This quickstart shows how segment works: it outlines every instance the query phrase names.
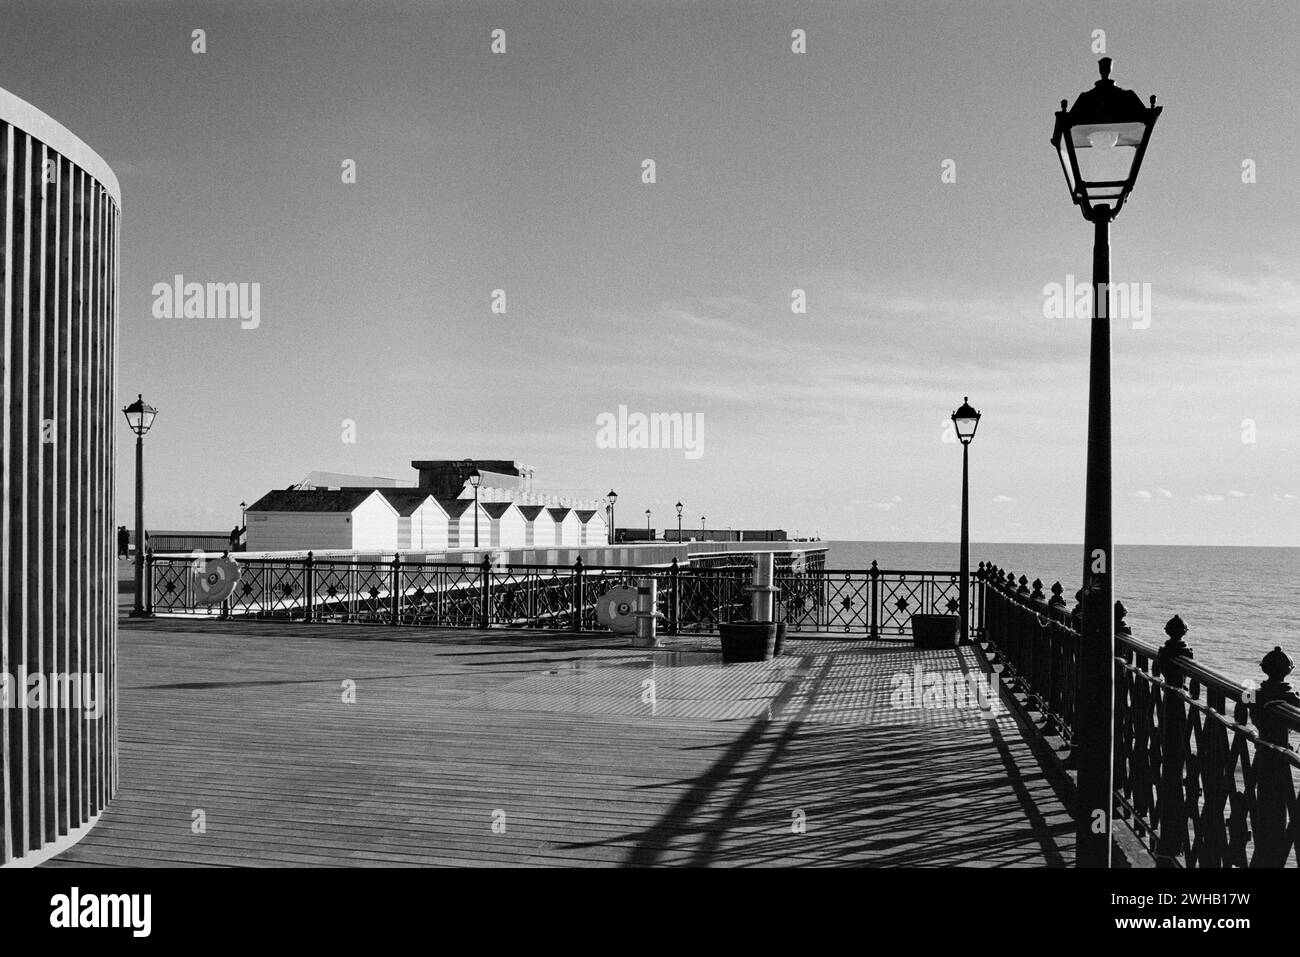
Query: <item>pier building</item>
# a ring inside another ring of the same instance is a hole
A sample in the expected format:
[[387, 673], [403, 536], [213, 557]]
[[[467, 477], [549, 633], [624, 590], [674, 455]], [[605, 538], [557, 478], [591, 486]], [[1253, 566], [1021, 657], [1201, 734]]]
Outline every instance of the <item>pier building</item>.
[[115, 377], [118, 319], [120, 189], [116, 176], [103, 159], [77, 136], [32, 105], [0, 89], [0, 326], [0, 596], [0, 863], [32, 863], [85, 833], [115, 794], [118, 776], [114, 439], [119, 416]]

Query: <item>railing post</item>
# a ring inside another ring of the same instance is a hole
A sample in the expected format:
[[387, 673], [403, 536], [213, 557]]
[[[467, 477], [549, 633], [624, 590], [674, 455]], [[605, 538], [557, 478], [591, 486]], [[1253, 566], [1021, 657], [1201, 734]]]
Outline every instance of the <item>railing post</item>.
[[1193, 651], [1182, 638], [1188, 631], [1180, 617], [1176, 615], [1164, 625], [1168, 639], [1160, 648], [1155, 664], [1165, 685], [1161, 694], [1161, 766], [1158, 786], [1159, 802], [1159, 832], [1157, 838], [1156, 858], [1158, 867], [1177, 867], [1177, 856], [1187, 844], [1187, 814], [1184, 796], [1183, 769], [1186, 762], [1186, 708], [1180, 691], [1184, 688], [1185, 674], [1178, 664], [1178, 659], [1193, 659]]
[[996, 579], [997, 569], [991, 562], [984, 566], [982, 586], [982, 636], [984, 641], [988, 643], [992, 663], [1001, 663], [1004, 658], [997, 635], [997, 628], [999, 609], [996, 592], [993, 583]]
[[584, 573], [581, 555], [576, 558], [574, 565], [574, 585], [573, 592], [574, 608], [572, 616], [572, 627], [574, 631], [582, 631], [584, 604]]
[[870, 571], [870, 629], [869, 638], [878, 639], [880, 635], [879, 630], [879, 613], [880, 609], [879, 580], [880, 571], [876, 560], [872, 560]]
[[669, 635], [679, 635], [680, 619], [680, 570], [677, 558], [674, 557], [671, 564], [670, 577], [671, 594], [669, 608], [670, 613], [669, 628]]
[[[1288, 808], [1293, 792], [1291, 764], [1286, 758], [1269, 747], [1257, 746], [1255, 752], [1258, 812], [1254, 824], [1254, 852], [1250, 862], [1252, 868], [1280, 868], [1286, 865], [1288, 854], [1287, 827]], [[1278, 645], [1259, 662], [1267, 678], [1258, 689], [1255, 702], [1248, 710], [1263, 742], [1278, 748], [1289, 748], [1289, 729], [1285, 721], [1276, 715], [1274, 705], [1281, 704], [1300, 706], [1300, 697], [1285, 679], [1294, 669], [1294, 662]]]
[[152, 617], [154, 613], [154, 588], [155, 558], [153, 549], [151, 547], [146, 550], [146, 557], [144, 581], [145, 599], [144, 605], [146, 616]]
[[985, 563], [981, 561], [975, 573], [976, 583], [975, 595], [978, 606], [978, 613], [973, 605], [971, 611], [974, 620], [974, 626], [973, 630], [977, 641], [985, 641]]
[[312, 551], [308, 551], [304, 565], [304, 589], [305, 595], [304, 622], [313, 622], [314, 614], [315, 573], [314, 566], [314, 555]]
[[391, 568], [390, 577], [390, 625], [395, 626], [400, 625], [402, 596], [401, 579], [401, 566], [400, 553], [395, 553]]
[[480, 565], [480, 598], [479, 619], [480, 627], [484, 629], [490, 628], [490, 599], [491, 577], [491, 562], [489, 556], [485, 554]]
[[1003, 586], [1006, 597], [1007, 618], [1005, 624], [1005, 633], [1009, 651], [1008, 656], [1014, 672], [1016, 687], [1023, 687], [1025, 683], [1024, 666], [1024, 652], [1022, 641], [1023, 610], [1018, 605], [1016, 579], [1014, 573], [1008, 571]]

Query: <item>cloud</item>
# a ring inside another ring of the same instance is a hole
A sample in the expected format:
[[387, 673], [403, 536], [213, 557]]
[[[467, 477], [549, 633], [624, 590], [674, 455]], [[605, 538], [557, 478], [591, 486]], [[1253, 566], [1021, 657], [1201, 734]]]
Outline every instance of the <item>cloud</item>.
[[998, 503], [1014, 503], [1018, 500], [1013, 497], [1002, 494], [999, 494], [994, 497], [992, 501]]
[[1149, 500], [1153, 498], [1152, 493], [1146, 490], [1139, 490], [1133, 493], [1134, 496], [1140, 499]]
[[1237, 498], [1241, 498], [1248, 497], [1247, 493], [1242, 492], [1237, 490], [1231, 490], [1227, 493], [1229, 497]]
[[881, 502], [873, 504], [873, 508], [883, 511], [889, 511], [893, 507], [892, 503], [888, 502]]
[[1157, 488], [1156, 490], [1157, 494], [1164, 498], [1168, 499], [1172, 499], [1174, 496], [1172, 492], [1166, 489], [1162, 488]]
[[1225, 500], [1225, 497], [1221, 495], [1207, 494], [1195, 496], [1194, 501], [1199, 502], [1213, 503], [1214, 502], [1221, 502]]

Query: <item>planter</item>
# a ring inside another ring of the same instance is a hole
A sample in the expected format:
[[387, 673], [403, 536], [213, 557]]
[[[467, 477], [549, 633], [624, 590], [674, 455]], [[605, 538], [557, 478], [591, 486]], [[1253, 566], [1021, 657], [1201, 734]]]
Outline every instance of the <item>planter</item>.
[[785, 631], [785, 622], [738, 622], [719, 624], [723, 663], [765, 661], [780, 653]]
[[914, 646], [920, 648], [952, 648], [958, 645], [960, 638], [960, 618], [954, 615], [913, 614], [911, 620]]

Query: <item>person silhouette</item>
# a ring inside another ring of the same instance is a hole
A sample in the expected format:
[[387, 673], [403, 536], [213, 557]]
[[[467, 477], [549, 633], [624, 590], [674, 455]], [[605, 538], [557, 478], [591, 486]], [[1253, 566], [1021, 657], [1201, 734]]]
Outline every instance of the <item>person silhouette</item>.
[[119, 526], [117, 534], [118, 559], [127, 559], [130, 542], [130, 534], [125, 526]]

